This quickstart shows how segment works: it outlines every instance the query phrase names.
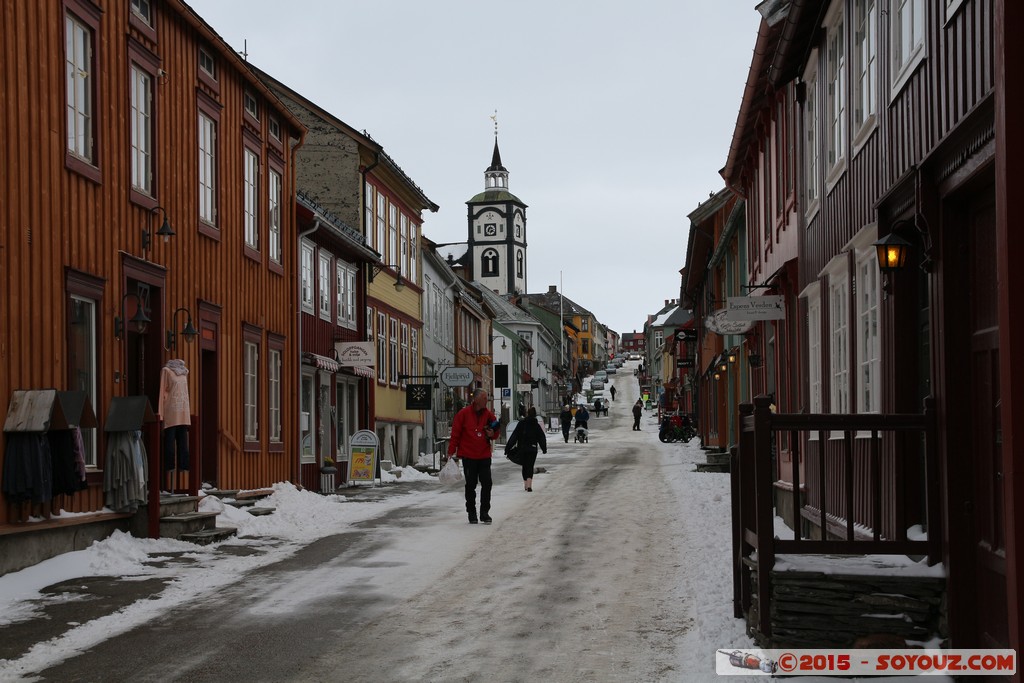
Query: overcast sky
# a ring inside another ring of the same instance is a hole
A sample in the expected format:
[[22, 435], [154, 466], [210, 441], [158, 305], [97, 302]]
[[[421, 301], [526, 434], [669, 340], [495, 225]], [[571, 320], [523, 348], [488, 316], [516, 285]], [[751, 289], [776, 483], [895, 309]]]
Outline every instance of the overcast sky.
[[380, 143], [441, 211], [424, 214], [424, 235], [440, 243], [467, 239], [467, 200], [484, 189], [484, 171], [490, 162], [494, 138], [493, 113], [497, 112], [502, 163], [509, 171], [510, 191], [527, 204], [528, 288], [532, 294], [563, 282], [563, 292], [619, 333], [641, 330], [647, 316], [679, 293], [679, 269], [684, 265], [689, 212], [725, 185], [718, 173], [725, 163], [760, 20], [753, 0], [318, 0], [186, 0], [235, 49], [247, 48], [249, 61]]

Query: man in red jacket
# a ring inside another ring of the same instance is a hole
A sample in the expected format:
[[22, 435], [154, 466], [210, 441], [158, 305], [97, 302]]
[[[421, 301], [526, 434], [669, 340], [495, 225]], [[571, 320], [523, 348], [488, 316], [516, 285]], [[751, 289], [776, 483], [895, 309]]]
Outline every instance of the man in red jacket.
[[453, 420], [448, 450], [448, 456], [462, 459], [464, 468], [466, 507], [470, 524], [477, 524], [476, 501], [476, 487], [479, 480], [481, 488], [480, 503], [480, 520], [487, 524], [492, 522], [489, 512], [492, 485], [491, 468], [492, 449], [490, 441], [496, 437], [494, 425], [497, 421], [493, 412], [487, 408], [488, 395], [486, 390], [477, 388], [474, 392], [471, 403], [456, 414]]

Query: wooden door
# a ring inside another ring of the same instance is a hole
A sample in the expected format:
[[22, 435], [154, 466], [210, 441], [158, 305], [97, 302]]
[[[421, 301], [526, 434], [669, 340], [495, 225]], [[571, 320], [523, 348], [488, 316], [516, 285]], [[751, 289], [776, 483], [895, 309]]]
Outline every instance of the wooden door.
[[995, 252], [995, 212], [994, 195], [987, 192], [968, 202], [966, 214], [969, 306], [964, 317], [968, 324], [970, 376], [970, 415], [964, 415], [970, 422], [970, 448], [968, 454], [973, 472], [973, 500], [975, 571], [978, 618], [977, 645], [984, 647], [1006, 647], [1008, 642], [1002, 455], [1000, 442], [998, 285]]

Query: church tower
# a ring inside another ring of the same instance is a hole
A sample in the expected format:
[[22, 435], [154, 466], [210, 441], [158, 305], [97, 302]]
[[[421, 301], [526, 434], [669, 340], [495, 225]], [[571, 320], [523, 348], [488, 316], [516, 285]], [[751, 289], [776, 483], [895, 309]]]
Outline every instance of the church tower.
[[468, 209], [469, 247], [467, 254], [471, 260], [470, 269], [472, 278], [500, 294], [527, 293], [526, 218], [526, 205], [508, 190], [508, 170], [502, 165], [496, 134], [491, 164], [485, 171], [485, 190], [467, 201]]

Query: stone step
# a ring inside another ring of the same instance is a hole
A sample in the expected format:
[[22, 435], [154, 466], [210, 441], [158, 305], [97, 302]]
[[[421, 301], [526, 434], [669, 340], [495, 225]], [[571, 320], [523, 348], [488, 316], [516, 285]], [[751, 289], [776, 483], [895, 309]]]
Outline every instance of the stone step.
[[170, 495], [172, 496], [161, 495], [160, 500], [160, 517], [163, 518], [194, 511], [196, 510], [200, 497], [196, 496], [178, 495]]
[[227, 500], [223, 501], [225, 505], [229, 505], [239, 509], [246, 508], [250, 508], [256, 505], [257, 499], [249, 499], [239, 500]]
[[264, 516], [272, 514], [275, 512], [276, 508], [270, 507], [251, 507], [246, 510], [250, 515], [257, 516]]
[[723, 464], [703, 463], [698, 463], [696, 466], [696, 472], [726, 473], [730, 472], [730, 466], [728, 462]]
[[721, 465], [722, 464], [729, 465], [731, 455], [727, 452], [708, 452], [706, 455], [706, 459], [709, 464]]
[[160, 536], [167, 538], [179, 538], [184, 535], [216, 527], [217, 512], [203, 512], [193, 511], [160, 518]]
[[228, 527], [214, 527], [195, 532], [179, 535], [179, 540], [194, 543], [200, 545], [206, 545], [224, 540], [235, 535], [238, 530]]

